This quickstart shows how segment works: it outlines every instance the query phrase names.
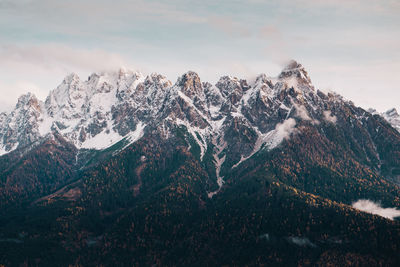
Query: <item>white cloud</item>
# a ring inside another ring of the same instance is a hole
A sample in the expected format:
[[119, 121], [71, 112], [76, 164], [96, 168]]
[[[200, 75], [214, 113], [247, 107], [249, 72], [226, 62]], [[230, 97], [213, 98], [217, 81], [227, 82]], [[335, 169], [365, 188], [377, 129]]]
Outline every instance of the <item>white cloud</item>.
[[294, 104], [294, 105], [296, 109], [296, 116], [302, 119], [303, 120], [307, 121], [311, 121], [312, 120], [307, 111], [305, 107], [301, 105], [298, 105]]
[[275, 131], [277, 138], [281, 140], [285, 139], [289, 139], [291, 134], [294, 133], [295, 133], [296, 130], [295, 125], [296, 127], [296, 122], [293, 118], [289, 118], [282, 123], [278, 123], [276, 126]]
[[396, 217], [400, 217], [400, 210], [399, 210], [395, 208], [385, 208], [381, 207], [381, 205], [372, 201], [364, 199], [362, 199], [352, 204], [352, 207], [362, 211], [381, 216], [389, 219], [392, 220]]
[[323, 114], [324, 118], [327, 122], [331, 122], [331, 123], [335, 124], [337, 120], [337, 117], [334, 115], [332, 115], [330, 110], [326, 110], [328, 111], [324, 111]]

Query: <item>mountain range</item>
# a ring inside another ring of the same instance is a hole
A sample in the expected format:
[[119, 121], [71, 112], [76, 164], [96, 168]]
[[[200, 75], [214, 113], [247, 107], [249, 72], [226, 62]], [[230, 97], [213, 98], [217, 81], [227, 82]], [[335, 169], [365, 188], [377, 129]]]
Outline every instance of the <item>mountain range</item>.
[[[68, 75], [57, 88], [51, 91], [43, 103], [30, 93], [20, 97], [14, 109], [0, 115], [0, 265], [72, 266], [223, 265], [363, 266], [367, 265], [394, 266], [400, 263], [400, 222], [396, 218], [400, 202], [400, 117], [395, 108], [379, 115], [375, 110], [365, 110], [335, 93], [325, 93], [314, 87], [306, 70], [297, 61], [291, 61], [276, 78], [261, 74], [252, 82], [229, 76], [221, 77], [215, 85], [202, 81], [197, 73], [190, 71], [182, 75], [174, 84], [162, 75], [154, 73], [147, 76], [128, 70], [91, 74], [85, 82], [75, 74]], [[391, 214], [387, 215], [354, 204], [361, 200], [381, 203], [374, 206]]]

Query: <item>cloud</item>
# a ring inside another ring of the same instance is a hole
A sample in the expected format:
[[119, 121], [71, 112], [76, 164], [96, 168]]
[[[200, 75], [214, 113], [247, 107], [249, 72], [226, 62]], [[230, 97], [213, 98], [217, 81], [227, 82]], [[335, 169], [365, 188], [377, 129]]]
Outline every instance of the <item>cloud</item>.
[[332, 122], [330, 123], [336, 124], [337, 120], [337, 117], [336, 116], [331, 114], [331, 111], [327, 110], [328, 111], [324, 111], [323, 113], [324, 119], [328, 122]]
[[385, 208], [381, 207], [381, 205], [372, 201], [364, 199], [362, 199], [355, 202], [352, 205], [353, 208], [369, 213], [381, 216], [389, 219], [392, 220], [396, 217], [400, 217], [400, 210], [399, 210], [395, 208]]
[[278, 123], [276, 126], [275, 131], [277, 137], [281, 140], [285, 139], [289, 139], [290, 135], [296, 131], [295, 125], [296, 127], [296, 122], [293, 118], [289, 118], [282, 123]]
[[296, 109], [296, 115], [297, 117], [303, 119], [301, 120], [310, 121], [312, 120], [307, 111], [305, 107], [301, 105], [298, 105], [294, 104], [294, 105]]
[[258, 141], [259, 145], [264, 144], [270, 150], [276, 148], [282, 141], [286, 139], [286, 140], [290, 138], [291, 135], [296, 133], [297, 131], [296, 127], [296, 122], [293, 118], [289, 118], [281, 123], [278, 123], [275, 127], [275, 129], [265, 134], [261, 135], [260, 139], [259, 137], [260, 142]]
[[314, 125], [319, 125], [320, 122], [317, 120], [310, 117], [308, 112], [304, 105], [298, 105], [294, 103], [293, 104], [296, 110], [296, 112], [295, 116], [305, 121], [309, 121]]

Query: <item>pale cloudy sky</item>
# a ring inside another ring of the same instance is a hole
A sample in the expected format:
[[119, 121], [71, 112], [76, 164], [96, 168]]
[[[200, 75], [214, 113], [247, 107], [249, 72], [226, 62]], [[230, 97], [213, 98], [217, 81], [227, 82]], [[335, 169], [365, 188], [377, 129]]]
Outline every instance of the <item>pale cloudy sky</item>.
[[400, 0], [272, 0], [268, 1], [254, 0], [243, 1], [233, 0], [165, 0], [112, 0], [65, 1], [51, 0], [0, 0], [0, 111], [11, 108], [20, 94], [30, 91], [42, 99], [70, 73], [75, 72], [84, 79], [92, 72], [117, 69], [121, 66], [141, 71], [145, 73], [156, 72], [162, 73], [174, 82], [178, 76], [189, 70], [197, 71], [203, 80], [214, 82], [222, 75], [229, 74], [248, 79], [254, 78], [260, 72], [275, 77], [288, 59], [295, 59], [303, 64], [309, 72], [315, 86], [324, 90], [334, 90], [363, 107], [373, 107], [383, 111], [391, 107], [400, 108]]

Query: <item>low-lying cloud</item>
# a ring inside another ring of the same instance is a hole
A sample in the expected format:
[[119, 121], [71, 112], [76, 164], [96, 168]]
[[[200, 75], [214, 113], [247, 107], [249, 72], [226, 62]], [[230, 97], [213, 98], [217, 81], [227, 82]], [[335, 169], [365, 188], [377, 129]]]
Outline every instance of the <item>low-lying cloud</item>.
[[288, 237], [287, 240], [292, 243], [298, 246], [306, 247], [307, 246], [311, 247], [315, 247], [317, 246], [308, 239], [309, 238], [303, 237]]
[[331, 111], [328, 110], [323, 112], [324, 119], [328, 122], [330, 122], [334, 124], [337, 122], [337, 118], [336, 116], [331, 114]]
[[277, 137], [282, 140], [284, 139], [288, 139], [292, 133], [294, 133], [296, 130], [295, 125], [296, 127], [296, 122], [293, 118], [289, 118], [282, 123], [278, 123], [275, 128], [276, 134]]
[[395, 208], [384, 208], [378, 203], [376, 203], [370, 200], [362, 199], [355, 202], [352, 205], [353, 208], [366, 212], [384, 217], [389, 219], [392, 220], [396, 217], [400, 217], [400, 210], [399, 210]]
[[312, 120], [307, 111], [305, 107], [301, 105], [295, 105], [296, 111], [296, 116], [302, 119], [303, 120], [307, 121], [311, 121]]

